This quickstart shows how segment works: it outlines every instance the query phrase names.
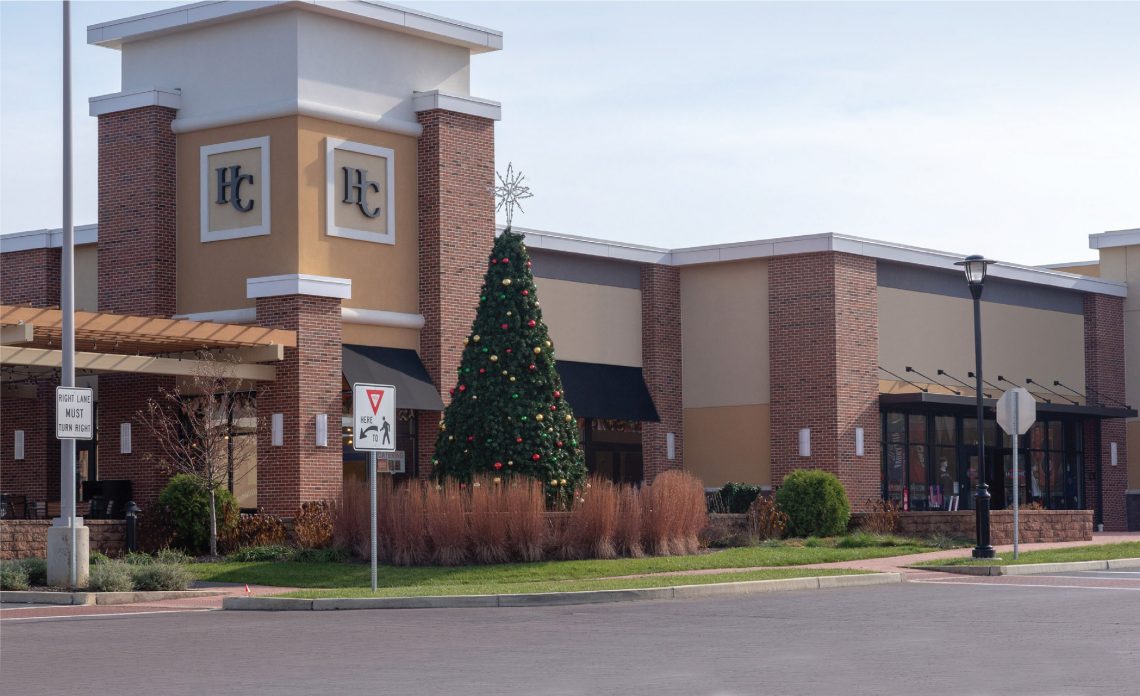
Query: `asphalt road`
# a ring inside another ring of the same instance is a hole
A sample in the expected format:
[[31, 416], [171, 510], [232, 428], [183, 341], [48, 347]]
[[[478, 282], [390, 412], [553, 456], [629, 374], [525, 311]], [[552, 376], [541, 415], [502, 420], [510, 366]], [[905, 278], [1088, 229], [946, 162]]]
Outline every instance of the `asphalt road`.
[[654, 602], [555, 608], [326, 612], [209, 612], [37, 619], [4, 622], [0, 639], [0, 690], [13, 694], [312, 694], [812, 694], [1000, 694], [1134, 696], [1140, 691], [1140, 588], [936, 583], [908, 583], [904, 585], [762, 595], [747, 598]]

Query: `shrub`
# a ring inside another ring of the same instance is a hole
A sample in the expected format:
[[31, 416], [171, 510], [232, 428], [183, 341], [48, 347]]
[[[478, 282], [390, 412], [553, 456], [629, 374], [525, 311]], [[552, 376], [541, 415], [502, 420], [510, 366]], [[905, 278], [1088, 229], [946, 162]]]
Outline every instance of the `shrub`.
[[614, 533], [614, 540], [615, 550], [619, 555], [637, 558], [644, 556], [644, 551], [641, 540], [642, 536], [642, 506], [639, 489], [631, 485], [621, 485], [618, 490], [618, 513]]
[[660, 474], [642, 495], [643, 508], [643, 535], [645, 547], [652, 553], [659, 555], [695, 553], [699, 548], [699, 534], [707, 525], [707, 509], [703, 487], [700, 481], [691, 475], [681, 471], [671, 470]]
[[510, 482], [505, 494], [506, 500], [508, 535], [510, 547], [515, 557], [523, 562], [533, 562], [543, 560], [546, 534], [545, 494], [541, 483], [526, 477], [520, 477]]
[[773, 498], [766, 496], [757, 496], [747, 510], [749, 535], [759, 541], [781, 538], [787, 527], [788, 515], [781, 510], [778, 504]]
[[139, 516], [138, 525], [138, 546], [142, 551], [155, 552], [163, 548], [169, 547], [174, 541], [174, 527], [170, 511], [157, 504]]
[[132, 567], [130, 573], [134, 588], [139, 591], [167, 591], [184, 590], [189, 586], [191, 579], [189, 572], [180, 565], [166, 564], [153, 564]]
[[426, 528], [433, 547], [433, 561], [440, 565], [460, 565], [466, 562], [469, 557], [467, 546], [468, 537], [466, 512], [464, 508], [463, 492], [458, 483], [453, 480], [447, 480], [436, 486], [427, 488], [425, 498]]
[[148, 554], [139, 552], [129, 552], [122, 557], [122, 562], [128, 565], [133, 565], [137, 566], [142, 565], [152, 565], [155, 561], [154, 557]]
[[589, 558], [607, 559], [616, 557], [614, 538], [616, 533], [619, 498], [612, 481], [595, 476], [590, 478], [563, 526], [557, 552], [560, 557], [568, 559]]
[[158, 550], [154, 555], [155, 562], [163, 564], [183, 564], [196, 562], [194, 558], [184, 552], [177, 549], [164, 548]]
[[291, 559], [291, 561], [313, 563], [335, 563], [342, 562], [348, 559], [348, 554], [345, 550], [335, 547], [331, 547], [320, 549], [300, 549], [296, 550]]
[[776, 495], [777, 504], [788, 516], [788, 532], [794, 536], [835, 536], [845, 532], [850, 516], [850, 506], [844, 489], [836, 476], [826, 471], [800, 469], [792, 472], [785, 477]]
[[392, 563], [398, 565], [422, 565], [430, 560], [425, 524], [425, 488], [432, 485], [417, 480], [401, 487], [387, 487], [386, 492], [387, 496], [384, 507], [384, 547]]
[[88, 589], [97, 592], [128, 592], [135, 588], [132, 579], [132, 567], [122, 562], [116, 561], [109, 561], [90, 568], [88, 583]]
[[250, 546], [260, 546], [284, 544], [287, 540], [287, 531], [283, 521], [279, 516], [259, 513], [253, 514], [240, 514], [236, 527], [223, 538], [219, 538], [220, 545], [227, 549], [238, 549]]
[[27, 590], [29, 587], [29, 578], [26, 570], [22, 563], [10, 561], [0, 562], [0, 590], [15, 591]]
[[45, 559], [35, 558], [26, 558], [19, 562], [23, 567], [28, 578], [28, 583], [32, 586], [38, 586], [42, 587], [47, 585], [47, 564]]
[[878, 499], [868, 501], [869, 512], [862, 516], [859, 526], [860, 530], [874, 534], [893, 534], [897, 532], [900, 518], [898, 506], [893, 501]]
[[298, 545], [302, 548], [325, 548], [333, 544], [333, 526], [329, 503], [321, 501], [303, 503], [300, 511], [294, 520], [294, 535]]
[[343, 486], [341, 497], [332, 505], [331, 518], [334, 544], [361, 558], [367, 558], [370, 550], [370, 533], [369, 529], [370, 513], [370, 494], [367, 486], [356, 482], [346, 481]]
[[762, 493], [760, 485], [730, 482], [722, 487], [718, 494], [724, 510], [729, 513], [740, 514], [747, 513], [754, 500]]
[[101, 564], [111, 562], [111, 558], [99, 551], [95, 550], [90, 552], [89, 557], [89, 564], [92, 566]]
[[242, 548], [230, 555], [227, 560], [238, 562], [274, 562], [291, 560], [295, 554], [295, 549], [285, 545], [262, 545]]
[[[192, 477], [184, 474], [180, 474], [173, 477], [159, 495], [158, 505], [169, 511], [173, 532], [173, 539], [170, 545], [192, 552], [200, 552], [209, 548], [210, 532], [210, 493]], [[233, 534], [238, 518], [236, 503], [231, 493], [224, 489], [218, 489], [215, 494], [219, 539], [227, 538]]]
[[504, 490], [500, 477], [476, 476], [469, 494], [470, 513], [469, 518], [470, 545], [475, 562], [491, 564], [507, 562], [510, 558], [509, 531]]

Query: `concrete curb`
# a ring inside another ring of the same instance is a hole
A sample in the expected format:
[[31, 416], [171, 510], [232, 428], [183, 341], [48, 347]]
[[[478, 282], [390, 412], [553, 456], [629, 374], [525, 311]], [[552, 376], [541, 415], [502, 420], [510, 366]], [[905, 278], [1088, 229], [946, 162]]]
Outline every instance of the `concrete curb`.
[[467, 608], [565, 606], [617, 602], [683, 599], [754, 594], [783, 591], [810, 590], [892, 584], [901, 583], [903, 578], [902, 573], [874, 573], [853, 575], [808, 577], [633, 589], [521, 594], [364, 598], [301, 599], [274, 597], [225, 597], [222, 604], [225, 610], [284, 611], [384, 609]]
[[1010, 565], [972, 566], [907, 566], [911, 569], [979, 576], [1014, 576], [1063, 572], [1107, 570], [1112, 569], [1127, 569], [1140, 568], [1140, 558], [1110, 560]]
[[18, 603], [60, 605], [119, 605], [135, 603], [216, 596], [227, 594], [223, 591], [211, 590], [187, 590], [183, 591], [98, 592], [17, 591], [5, 591], [0, 594], [0, 601], [7, 603]]

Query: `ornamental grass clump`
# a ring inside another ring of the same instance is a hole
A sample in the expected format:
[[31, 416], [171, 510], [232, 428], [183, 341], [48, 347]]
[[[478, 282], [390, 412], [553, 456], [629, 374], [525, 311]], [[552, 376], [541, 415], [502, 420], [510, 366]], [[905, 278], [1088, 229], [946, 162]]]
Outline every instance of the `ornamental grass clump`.
[[425, 503], [425, 517], [428, 536], [432, 545], [432, 561], [439, 565], [452, 566], [465, 564], [470, 558], [467, 547], [468, 539], [468, 528], [463, 489], [456, 481], [449, 479], [435, 486], [426, 486]]
[[365, 484], [352, 481], [344, 481], [342, 494], [332, 505], [331, 514], [334, 544], [361, 558], [367, 558], [370, 551], [370, 534], [369, 530], [370, 514], [370, 491]]
[[707, 525], [707, 507], [703, 486], [700, 481], [691, 475], [680, 471], [668, 471], [659, 475], [642, 495], [643, 505], [643, 538], [646, 548], [655, 555], [679, 555], [695, 553], [699, 550], [699, 534]]
[[545, 511], [545, 494], [541, 482], [528, 478], [516, 478], [507, 485], [504, 496], [507, 513], [506, 517], [510, 549], [515, 558], [524, 562], [535, 562], [543, 560], [547, 526]]
[[505, 563], [510, 559], [509, 528], [505, 489], [500, 477], [479, 476], [474, 479], [469, 496], [470, 513], [469, 518], [470, 545], [475, 562], [488, 564]]
[[411, 481], [408, 485], [393, 488], [390, 484], [385, 488], [383, 524], [385, 541], [383, 545], [390, 562], [396, 565], [409, 566], [426, 564], [431, 558], [425, 526], [425, 483], [421, 481]]
[[333, 542], [333, 523], [329, 503], [324, 501], [303, 502], [299, 511], [294, 520], [294, 535], [298, 546], [305, 549], [324, 548], [331, 546]]
[[563, 528], [558, 551], [561, 558], [572, 559], [593, 558], [608, 559], [617, 557], [614, 541], [617, 524], [619, 497], [612, 481], [595, 476], [589, 479], [584, 490], [578, 496]]
[[769, 496], [758, 496], [748, 508], [747, 518], [749, 533], [752, 538], [758, 541], [763, 541], [781, 538], [787, 528], [788, 516], [779, 507], [775, 500]]
[[644, 549], [642, 545], [642, 505], [639, 488], [629, 485], [623, 485], [618, 488], [618, 513], [615, 528], [614, 539], [615, 549], [619, 555], [634, 558], [644, 557]]

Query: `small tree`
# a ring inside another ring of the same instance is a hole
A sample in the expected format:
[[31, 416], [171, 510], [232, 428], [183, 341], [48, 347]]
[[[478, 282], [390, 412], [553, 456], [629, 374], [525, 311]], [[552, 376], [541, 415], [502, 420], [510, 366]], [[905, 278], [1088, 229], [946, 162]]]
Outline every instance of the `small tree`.
[[465, 345], [451, 402], [446, 410], [436, 446], [435, 473], [440, 478], [448, 476], [469, 482], [477, 474], [506, 477], [524, 475], [543, 481], [551, 498], [564, 498], [585, 483], [586, 469], [578, 437], [578, 424], [567, 401], [555, 366], [554, 347], [543, 319], [523, 237], [506, 229], [494, 243], [471, 332]]
[[217, 556], [217, 492], [227, 484], [231, 469], [239, 469], [250, 463], [256, 454], [248, 447], [231, 447], [230, 437], [232, 424], [247, 413], [256, 396], [249, 385], [235, 376], [236, 360], [218, 357], [204, 351], [198, 355], [197, 367], [192, 375], [171, 389], [160, 388], [158, 397], [148, 399], [145, 408], [138, 413], [138, 419], [153, 437], [160, 453], [144, 455], [146, 460], [156, 460], [172, 474], [182, 474], [192, 479], [209, 494], [210, 533], [209, 542], [209, 555]]

